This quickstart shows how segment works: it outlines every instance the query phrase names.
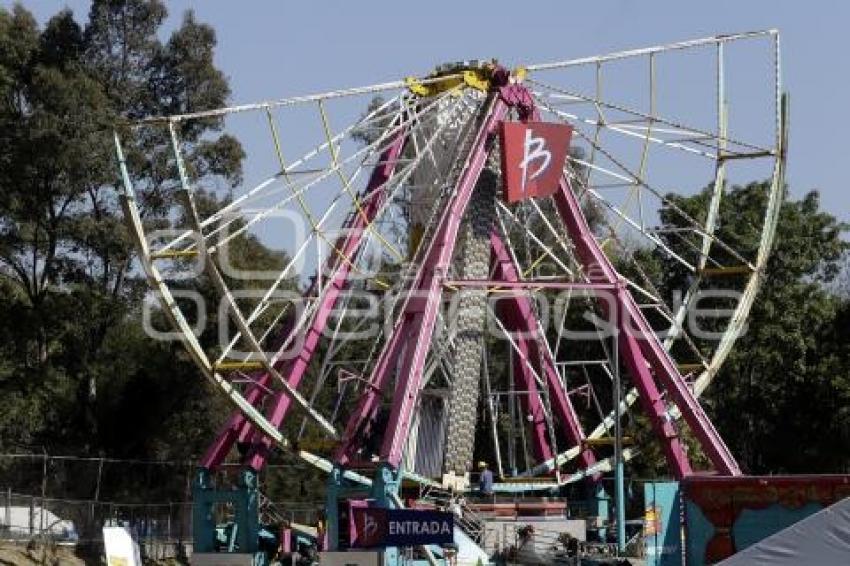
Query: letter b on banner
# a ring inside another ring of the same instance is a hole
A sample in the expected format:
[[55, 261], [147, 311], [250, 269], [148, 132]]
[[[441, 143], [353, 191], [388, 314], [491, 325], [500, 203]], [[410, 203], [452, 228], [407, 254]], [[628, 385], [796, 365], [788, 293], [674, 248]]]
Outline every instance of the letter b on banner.
[[509, 204], [533, 197], [541, 197], [553, 194], [558, 188], [570, 142], [572, 130], [570, 125], [541, 122], [503, 122], [501, 131], [502, 171], [505, 199]]

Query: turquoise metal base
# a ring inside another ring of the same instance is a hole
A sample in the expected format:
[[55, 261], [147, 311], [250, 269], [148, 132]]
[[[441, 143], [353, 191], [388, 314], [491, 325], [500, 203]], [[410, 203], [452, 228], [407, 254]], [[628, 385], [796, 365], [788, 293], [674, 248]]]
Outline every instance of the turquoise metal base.
[[[266, 566], [270, 563], [268, 555], [260, 546], [261, 533], [266, 539], [275, 535], [261, 528], [259, 521], [259, 493], [256, 475], [252, 470], [247, 469], [242, 472], [239, 485], [228, 489], [217, 488], [212, 484], [208, 469], [200, 468], [197, 473], [193, 487], [193, 526], [194, 552], [203, 553], [249, 553], [254, 555], [253, 566]], [[220, 505], [226, 505], [233, 511], [233, 520], [223, 524], [216, 524], [215, 508]]]
[[611, 499], [609, 495], [605, 490], [601, 483], [592, 487], [593, 491], [589, 501], [589, 510], [591, 515], [597, 517], [597, 523], [599, 526], [596, 530], [600, 541], [604, 543], [607, 539], [607, 526], [610, 521], [610, 515]]

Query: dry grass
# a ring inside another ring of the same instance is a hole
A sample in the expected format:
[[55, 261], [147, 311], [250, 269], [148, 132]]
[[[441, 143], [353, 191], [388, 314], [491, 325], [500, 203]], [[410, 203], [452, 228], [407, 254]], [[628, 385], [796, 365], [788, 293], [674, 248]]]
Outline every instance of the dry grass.
[[[7, 542], [0, 542], [0, 565], [7, 566], [29, 566], [33, 565], [66, 566], [85, 566], [87, 562], [76, 556], [72, 547], [51, 544], [41, 545], [23, 542], [19, 544]], [[99, 562], [88, 562], [90, 564], [96, 564]]]
[[[52, 544], [42, 545], [32, 542], [22, 541], [18, 543], [6, 541], [0, 541], [0, 566], [105, 566], [105, 560], [102, 556], [92, 557], [84, 559], [75, 555], [73, 547], [69, 546]], [[184, 563], [174, 559], [164, 560], [144, 560], [145, 566], [180, 566]]]

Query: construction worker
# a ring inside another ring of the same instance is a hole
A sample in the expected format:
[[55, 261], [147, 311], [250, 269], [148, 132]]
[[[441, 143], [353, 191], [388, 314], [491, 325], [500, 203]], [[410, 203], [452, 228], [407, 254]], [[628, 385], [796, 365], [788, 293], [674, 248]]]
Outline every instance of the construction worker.
[[479, 461], [478, 466], [480, 472], [479, 479], [479, 491], [484, 498], [493, 498], [493, 488], [494, 480], [492, 471], [489, 469], [488, 464], [484, 461]]

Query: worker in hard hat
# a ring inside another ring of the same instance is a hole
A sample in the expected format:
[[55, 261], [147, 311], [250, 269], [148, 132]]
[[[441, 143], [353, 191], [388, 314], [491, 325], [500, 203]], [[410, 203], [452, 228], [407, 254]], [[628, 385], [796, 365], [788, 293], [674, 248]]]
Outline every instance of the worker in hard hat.
[[479, 477], [479, 491], [481, 495], [487, 498], [493, 498], [493, 488], [494, 480], [492, 471], [489, 468], [487, 462], [481, 460], [478, 464], [480, 474]]

